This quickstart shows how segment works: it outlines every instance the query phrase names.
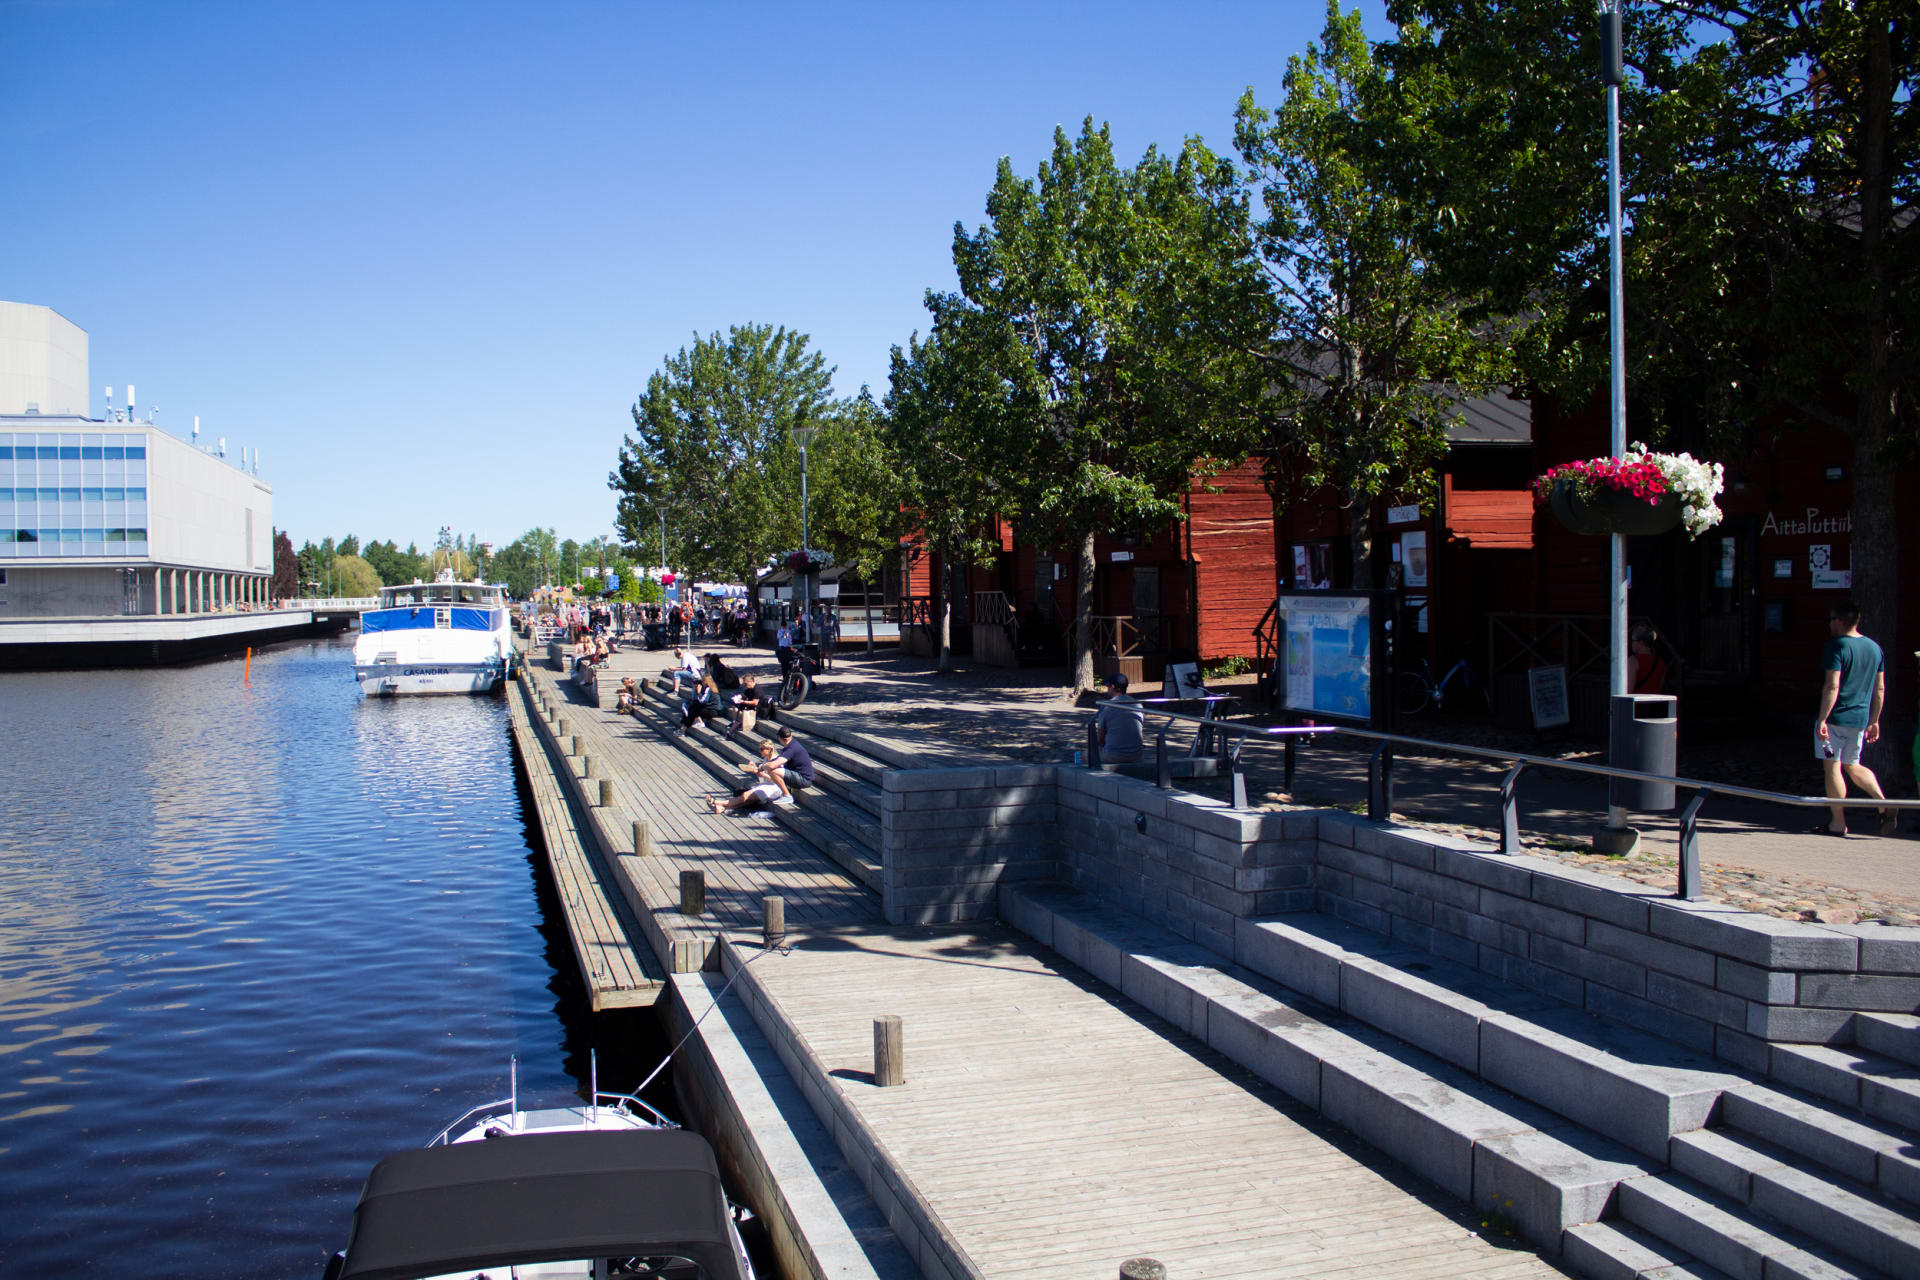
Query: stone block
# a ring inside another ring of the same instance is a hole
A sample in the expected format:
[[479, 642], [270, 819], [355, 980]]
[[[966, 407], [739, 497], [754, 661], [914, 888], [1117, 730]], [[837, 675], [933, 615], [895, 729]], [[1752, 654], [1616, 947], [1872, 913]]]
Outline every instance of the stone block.
[[1649, 902], [1665, 896], [1662, 892], [1631, 880], [1569, 867], [1534, 873], [1531, 896], [1536, 902], [1604, 921], [1617, 927], [1644, 933], [1647, 928]]
[[882, 811], [894, 812], [953, 809], [957, 807], [962, 796], [973, 797], [978, 793], [951, 790], [888, 792], [883, 794], [883, 800], [895, 802]]
[[1855, 935], [1860, 941], [1859, 969], [1864, 972], [1899, 974], [1920, 974], [1920, 927], [1874, 924], [1845, 927], [1842, 931]]
[[1056, 915], [1053, 924], [1053, 950], [1064, 959], [1089, 973], [1097, 979], [1118, 990], [1120, 986], [1122, 955], [1114, 945], [1065, 915]]
[[1580, 914], [1546, 906], [1534, 901], [1505, 894], [1489, 888], [1482, 888], [1478, 909], [1481, 914], [1536, 934], [1557, 938], [1576, 945], [1584, 944], [1586, 919]]
[[1314, 870], [1310, 865], [1280, 864], [1234, 869], [1231, 882], [1233, 887], [1245, 891], [1258, 891], [1271, 889], [1312, 887], [1314, 880]]
[[1714, 981], [1716, 956], [1712, 952], [1653, 937], [1644, 932], [1629, 930], [1595, 919], [1589, 919], [1585, 945], [1593, 949], [1698, 983], [1709, 984]]
[[1858, 969], [1858, 938], [1831, 928], [1725, 908], [1714, 904], [1665, 899], [1650, 904], [1650, 933], [1764, 968], [1849, 971]]
[[1437, 874], [1449, 876], [1521, 898], [1530, 897], [1532, 872], [1507, 856], [1436, 847], [1433, 868]]
[[883, 791], [905, 792], [920, 791], [963, 790], [992, 785], [994, 770], [990, 767], [977, 768], [948, 768], [915, 770], [891, 769], [882, 774], [881, 783]]
[[1060, 773], [1070, 771], [1057, 764], [1018, 764], [995, 766], [992, 770], [992, 783], [1001, 788], [1026, 787], [1053, 789], [1057, 784], [1056, 779]]
[[1321, 815], [1329, 811], [1308, 809], [1304, 810], [1287, 810], [1281, 814], [1281, 837], [1288, 840], [1302, 840], [1318, 843]]
[[1484, 1005], [1381, 963], [1357, 956], [1348, 956], [1340, 969], [1340, 1008], [1353, 1017], [1472, 1072], [1478, 1069], [1479, 1019], [1488, 1011]]
[[1421, 923], [1431, 923], [1434, 906], [1430, 901], [1394, 888], [1390, 885], [1356, 876], [1351, 881], [1351, 896], [1359, 902], [1381, 909], [1396, 918], [1406, 917]]
[[1852, 1011], [1761, 1004], [1749, 1001], [1746, 1030], [1748, 1034], [1776, 1043], [1842, 1044], [1851, 1042]]
[[1715, 1026], [1713, 1055], [1748, 1071], [1765, 1074], [1770, 1057], [1770, 1047], [1767, 1042], [1726, 1026]]
[[[1433, 922], [1436, 927], [1461, 936], [1480, 946], [1489, 947], [1523, 959], [1528, 954], [1529, 936], [1524, 930], [1477, 913], [1436, 904], [1433, 909]], [[1474, 964], [1478, 965], [1477, 955]]]
[[1382, 934], [1390, 932], [1392, 916], [1383, 910], [1356, 901], [1351, 898], [1332, 895], [1320, 890], [1315, 896], [1319, 910], [1347, 923]]
[[1274, 998], [1249, 988], [1241, 992], [1216, 996], [1208, 1005], [1207, 1045], [1301, 1103], [1319, 1110], [1321, 1061], [1326, 1054], [1325, 1042], [1333, 1033], [1318, 1020]]
[[1642, 966], [1585, 946], [1572, 944], [1546, 935], [1534, 935], [1529, 941], [1529, 958], [1534, 961], [1635, 997], [1646, 995], [1649, 974]]
[[1906, 976], [1853, 974], [1801, 973], [1797, 983], [1796, 1003], [1803, 1006], [1912, 1014], [1920, 1011], [1920, 977]]
[[1256, 891], [1253, 895], [1253, 911], [1255, 915], [1262, 916], [1308, 912], [1314, 911], [1315, 894], [1311, 886], [1293, 889]]
[[1193, 973], [1196, 967], [1167, 956], [1137, 953], [1123, 954], [1120, 964], [1120, 992], [1189, 1034], [1202, 1039], [1207, 1036], [1208, 1000], [1195, 987]]
[[1715, 986], [1720, 990], [1743, 999], [1762, 1003], [1791, 1005], [1796, 1002], [1797, 976], [1794, 971], [1766, 969], [1724, 957], [1715, 957]]
[[1582, 1038], [1562, 1034], [1543, 1021], [1556, 1018], [1551, 1013], [1529, 1020], [1498, 1013], [1481, 1020], [1480, 1073], [1485, 1079], [1657, 1160], [1664, 1160], [1670, 1136], [1706, 1125], [1721, 1091], [1735, 1081], [1720, 1072], [1701, 1069], [1709, 1063], [1652, 1044], [1632, 1033], [1606, 1030], [1575, 1014]]
[[1392, 921], [1392, 936], [1396, 940], [1405, 942], [1451, 962], [1471, 967], [1477, 963], [1478, 946], [1469, 939], [1400, 916]]
[[1431, 870], [1434, 862], [1434, 845], [1417, 833], [1401, 831], [1388, 831], [1381, 834], [1373, 851], [1399, 866], [1426, 871]]
[[1045, 947], [1052, 948], [1052, 923], [1054, 912], [1045, 899], [1024, 888], [1002, 883], [997, 891], [996, 904], [1000, 919]]
[[1340, 1006], [1340, 968], [1344, 950], [1285, 924], [1244, 919], [1237, 922], [1233, 957], [1238, 964], [1333, 1008]]
[[1354, 847], [1356, 833], [1364, 821], [1355, 815], [1335, 810], [1322, 810], [1317, 813], [1315, 828], [1315, 838], [1324, 845], [1348, 848]]
[[1646, 995], [1649, 1001], [1694, 1017], [1739, 1030], [1744, 1030], [1746, 1023], [1746, 1001], [1732, 994], [1662, 973], [1652, 973], [1648, 978]]
[[1594, 1280], [1638, 1280], [1642, 1277], [1656, 1277], [1660, 1280], [1685, 1280], [1687, 1255], [1655, 1238], [1616, 1222], [1590, 1222], [1570, 1228], [1563, 1234], [1561, 1260], [1572, 1274]]
[[1483, 945], [1479, 951], [1476, 966], [1481, 972], [1493, 975], [1511, 984], [1544, 994], [1570, 1005], [1579, 1005], [1584, 997], [1584, 983], [1575, 977]]
[[1318, 862], [1321, 867], [1357, 877], [1369, 879], [1379, 883], [1390, 884], [1392, 879], [1392, 863], [1380, 856], [1355, 849], [1336, 848], [1322, 850]]
[[1262, 839], [1251, 847], [1252, 861], [1254, 866], [1272, 866], [1283, 865], [1312, 867], [1319, 862], [1318, 845], [1312, 840], [1289, 839]]
[[1856, 1194], [1810, 1172], [1781, 1164], [1753, 1172], [1751, 1205], [1757, 1211], [1826, 1243], [1845, 1242], [1845, 1252], [1888, 1276], [1920, 1276], [1920, 1227], [1908, 1215]]
[[1853, 1029], [1856, 1043], [1863, 1049], [1913, 1065], [1920, 1066], [1920, 1018], [1912, 1015], [1877, 1013], [1865, 1013], [1855, 1019]]
[[1723, 1094], [1721, 1122], [1728, 1127], [1789, 1150], [1861, 1183], [1874, 1183], [1882, 1154], [1901, 1150], [1906, 1140], [1879, 1132], [1826, 1108], [1760, 1084], [1740, 1084]]
[[1598, 984], [1588, 984], [1585, 993], [1585, 1006], [1589, 1012], [1621, 1023], [1704, 1054], [1712, 1054], [1714, 1042], [1714, 1023]]
[[1628, 1151], [1571, 1126], [1485, 1137], [1476, 1142], [1474, 1153], [1472, 1203], [1482, 1211], [1499, 1212], [1518, 1224], [1523, 1235], [1550, 1256], [1558, 1255], [1563, 1230], [1605, 1217], [1617, 1185], [1624, 1179], [1642, 1176], [1651, 1171]]
[[1392, 869], [1391, 884], [1402, 891], [1420, 896], [1431, 902], [1470, 911], [1477, 910], [1480, 888], [1471, 883], [1402, 863], [1395, 863]]

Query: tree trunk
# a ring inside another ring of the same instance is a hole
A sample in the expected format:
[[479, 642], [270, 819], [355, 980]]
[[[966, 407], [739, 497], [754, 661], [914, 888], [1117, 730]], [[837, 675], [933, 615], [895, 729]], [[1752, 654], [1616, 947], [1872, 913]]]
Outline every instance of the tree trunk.
[[[1850, 544], [1853, 599], [1862, 611], [1861, 630], [1879, 640], [1886, 657], [1887, 702], [1882, 725], [1897, 706], [1904, 721], [1902, 655], [1898, 648], [1898, 544], [1894, 471], [1883, 454], [1893, 423], [1893, 378], [1891, 372], [1891, 269], [1885, 243], [1891, 212], [1888, 125], [1892, 104], [1892, 74], [1888, 31], [1884, 23], [1873, 23], [1865, 36], [1861, 69], [1861, 125], [1857, 137], [1861, 223], [1860, 256], [1866, 297], [1861, 318], [1862, 364], [1853, 430], [1853, 494]], [[1880, 741], [1868, 749], [1864, 761], [1889, 784], [1907, 772], [1903, 762], [1905, 742], [1893, 743], [1884, 733]]]
[[873, 604], [873, 593], [871, 584], [863, 574], [863, 583], [864, 591], [863, 600], [866, 623], [866, 655], [870, 658], [874, 655], [874, 626], [872, 614]]
[[1351, 586], [1356, 589], [1367, 589], [1374, 586], [1372, 566], [1372, 501], [1364, 497], [1355, 497], [1352, 503], [1350, 551], [1351, 563]]
[[1075, 698], [1094, 687], [1093, 627], [1095, 556], [1095, 535], [1090, 532], [1084, 535], [1079, 547], [1075, 599], [1075, 648], [1072, 687]]
[[952, 578], [952, 556], [943, 553], [939, 585], [940, 609], [938, 670], [943, 672], [953, 670], [954, 666], [951, 644], [953, 605]]

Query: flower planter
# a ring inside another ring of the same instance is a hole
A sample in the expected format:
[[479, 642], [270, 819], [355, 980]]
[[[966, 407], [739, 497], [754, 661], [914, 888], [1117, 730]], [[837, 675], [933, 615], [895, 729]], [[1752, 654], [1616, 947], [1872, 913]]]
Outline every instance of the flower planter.
[[1652, 503], [1624, 491], [1601, 487], [1591, 497], [1583, 500], [1570, 480], [1560, 480], [1553, 483], [1548, 502], [1554, 513], [1569, 530], [1578, 534], [1647, 536], [1664, 533], [1678, 526], [1682, 518], [1682, 503], [1679, 493], [1669, 490]]

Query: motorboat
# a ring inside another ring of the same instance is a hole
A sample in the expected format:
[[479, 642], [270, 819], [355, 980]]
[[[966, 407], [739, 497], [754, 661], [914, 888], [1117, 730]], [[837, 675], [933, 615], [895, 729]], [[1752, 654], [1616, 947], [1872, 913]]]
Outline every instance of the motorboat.
[[755, 1280], [711, 1146], [635, 1096], [600, 1092], [595, 1079], [584, 1104], [523, 1111], [514, 1088], [509, 1098], [474, 1108], [443, 1129], [425, 1147], [393, 1154], [375, 1164], [356, 1206], [347, 1246], [328, 1260], [323, 1280], [483, 1280], [616, 1280], [627, 1277], [661, 1280]]
[[382, 587], [378, 607], [362, 613], [353, 652], [355, 675], [363, 692], [370, 696], [448, 693], [486, 693], [496, 688], [509, 672], [516, 656], [504, 586], [476, 581], [458, 582], [444, 574], [439, 581]]

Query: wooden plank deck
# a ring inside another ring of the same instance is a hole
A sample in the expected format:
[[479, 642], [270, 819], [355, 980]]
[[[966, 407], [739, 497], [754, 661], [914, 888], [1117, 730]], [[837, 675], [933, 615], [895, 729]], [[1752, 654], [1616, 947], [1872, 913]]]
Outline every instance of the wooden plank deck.
[[[588, 818], [657, 918], [675, 929], [756, 945], [765, 893], [785, 896], [791, 953], [766, 955], [751, 972], [838, 1088], [984, 1276], [1055, 1280], [1114, 1273], [1126, 1257], [1157, 1256], [1179, 1280], [1309, 1276], [1505, 1280], [1561, 1274], [1532, 1251], [1480, 1237], [1481, 1218], [1198, 1042], [1001, 925], [936, 929], [886, 926], [876, 897], [768, 817], [714, 817], [699, 802], [719, 787], [647, 724], [572, 701], [551, 670], [533, 666], [528, 676], [556, 699], [599, 774], [615, 780], [615, 803]], [[907, 1084], [884, 1090], [871, 1084], [873, 1019], [889, 1013], [904, 1017]], [[690, 920], [676, 911], [678, 870], [697, 867], [707, 872], [709, 916]], [[613, 674], [658, 675], [661, 655], [616, 656]], [[658, 853], [635, 858], [627, 832], [634, 816], [649, 822]]]
[[531, 725], [526, 692], [516, 684], [508, 688], [509, 720], [526, 769], [551, 874], [593, 1010], [654, 1005], [665, 988], [663, 970], [619, 894], [609, 894], [576, 832], [577, 820], [553, 773], [551, 758]]

